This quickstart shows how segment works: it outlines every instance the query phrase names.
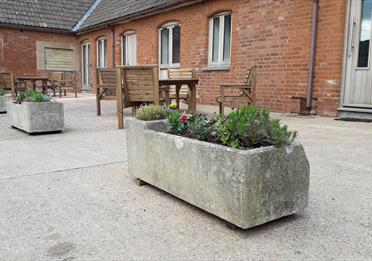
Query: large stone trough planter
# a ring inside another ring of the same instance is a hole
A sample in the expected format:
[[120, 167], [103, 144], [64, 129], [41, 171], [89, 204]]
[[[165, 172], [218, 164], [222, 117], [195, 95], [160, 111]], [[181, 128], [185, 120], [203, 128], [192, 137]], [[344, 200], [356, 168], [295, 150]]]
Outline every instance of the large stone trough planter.
[[159, 188], [171, 194], [227, 221], [241, 228], [246, 229], [289, 215], [303, 211], [308, 204], [309, 182], [309, 164], [302, 145], [296, 142], [280, 148], [272, 147], [267, 147], [244, 151], [215, 144], [195, 140], [164, 133], [166, 126], [166, 121], [158, 121], [146, 122], [129, 118], [126, 120], [127, 132], [128, 166], [130, 175]]
[[63, 130], [64, 124], [64, 117], [63, 104], [58, 102], [23, 102], [22, 104], [12, 103], [8, 103], [8, 116], [9, 122], [11, 126], [22, 130], [28, 133], [35, 133], [58, 132]]
[[4, 96], [0, 96], [0, 113], [5, 113], [7, 111], [7, 107], [8, 97]]

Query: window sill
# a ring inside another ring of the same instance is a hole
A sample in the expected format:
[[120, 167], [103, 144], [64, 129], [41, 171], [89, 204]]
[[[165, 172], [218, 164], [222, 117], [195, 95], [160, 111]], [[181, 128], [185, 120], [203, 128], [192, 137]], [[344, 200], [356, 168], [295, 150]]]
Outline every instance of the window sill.
[[230, 69], [230, 65], [209, 65], [208, 67], [202, 68], [202, 71], [229, 71]]

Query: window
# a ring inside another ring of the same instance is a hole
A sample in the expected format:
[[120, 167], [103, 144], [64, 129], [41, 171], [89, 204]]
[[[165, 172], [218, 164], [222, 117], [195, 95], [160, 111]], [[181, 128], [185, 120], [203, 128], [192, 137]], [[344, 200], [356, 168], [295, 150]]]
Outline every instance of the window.
[[130, 31], [123, 34], [122, 39], [122, 46], [121, 50], [122, 58], [122, 64], [125, 65], [136, 65], [137, 61], [137, 49], [136, 47], [137, 43], [136, 39], [136, 35], [134, 31]]
[[209, 60], [209, 65], [213, 66], [214, 65], [230, 65], [231, 47], [231, 36], [232, 22], [230, 13], [224, 13], [215, 16], [210, 19], [209, 26], [209, 56], [208, 54]]
[[369, 53], [370, 49], [371, 29], [371, 20], [372, 4], [372, 0], [363, 0], [362, 3], [361, 20], [360, 29], [359, 44], [358, 63], [358, 67], [363, 68], [365, 68], [369, 66]]
[[46, 70], [55, 70], [59, 71], [68, 70], [74, 70], [74, 61], [73, 50], [71, 49], [67, 49], [53, 48], [45, 47], [44, 51], [45, 67]]
[[99, 38], [97, 41], [97, 67], [100, 68], [106, 68], [107, 64], [106, 60], [107, 54], [107, 42], [105, 38]]
[[160, 29], [160, 68], [179, 67], [180, 65], [180, 41], [181, 29], [179, 24], [173, 23], [169, 23]]

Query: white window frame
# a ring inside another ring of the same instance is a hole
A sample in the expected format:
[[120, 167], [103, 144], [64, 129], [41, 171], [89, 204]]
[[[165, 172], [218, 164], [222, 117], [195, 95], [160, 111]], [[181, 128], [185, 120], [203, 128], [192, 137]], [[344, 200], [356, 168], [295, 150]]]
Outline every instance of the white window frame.
[[[104, 37], [100, 37], [102, 38], [98, 38], [96, 43], [97, 45], [97, 68], [106, 68], [107, 64], [107, 53], [105, 52], [105, 48], [107, 51], [107, 39]], [[101, 42], [101, 50], [99, 50], [99, 42]], [[103, 64], [100, 64], [99, 61], [103, 62]]]
[[[124, 65], [129, 65], [128, 58], [129, 49], [128, 48], [128, 36], [135, 36], [135, 40], [134, 53], [135, 51], [134, 58], [134, 64], [132, 65], [136, 65], [137, 63], [137, 37], [136, 32], [131, 30], [124, 33], [121, 38], [121, 64]], [[125, 40], [125, 50], [123, 50], [123, 43]], [[125, 62], [124, 60], [125, 58]]]
[[[221, 66], [226, 66], [226, 67], [230, 66], [231, 61], [232, 39], [232, 13], [230, 12], [224, 12], [216, 15], [215, 15], [209, 19], [209, 37], [208, 58], [208, 66], [212, 67]], [[231, 17], [230, 41], [230, 56], [228, 60], [227, 61], [223, 61], [224, 42], [224, 37], [225, 31], [224, 33], [225, 25], [225, 16], [227, 16], [230, 15]], [[219, 49], [217, 62], [213, 61], [213, 33], [214, 19], [216, 18], [218, 17], [220, 22], [219, 35]]]
[[[171, 22], [162, 26], [159, 30], [159, 68], [180, 68], [180, 62], [178, 63], [173, 63], [172, 58], [173, 60], [173, 29], [175, 26], [179, 26], [181, 30], [181, 25], [177, 22]], [[169, 63], [167, 64], [161, 64], [161, 48], [162, 50], [161, 43], [161, 31], [164, 29], [169, 29], [169, 33], [168, 46], [169, 50], [168, 51], [169, 59]], [[180, 51], [180, 61], [181, 59], [181, 49]], [[181, 43], [181, 38], [180, 41]]]

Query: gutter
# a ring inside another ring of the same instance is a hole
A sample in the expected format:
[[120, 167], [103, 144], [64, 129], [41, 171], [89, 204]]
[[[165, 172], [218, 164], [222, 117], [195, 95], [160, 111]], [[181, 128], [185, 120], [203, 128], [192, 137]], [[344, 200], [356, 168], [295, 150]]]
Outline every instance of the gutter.
[[130, 21], [166, 12], [186, 6], [202, 2], [205, 0], [179, 0], [177, 1], [162, 5], [156, 7], [132, 14], [126, 16], [113, 19], [81, 29], [75, 28], [75, 32], [79, 35], [83, 34], [100, 29], [107, 28], [107, 26], [113, 26], [117, 24], [125, 23]]
[[30, 31], [34, 31], [50, 33], [70, 34], [73, 35], [73, 33], [67, 29], [60, 29], [46, 28], [34, 26], [22, 25], [9, 24], [5, 23], [0, 23], [0, 28], [6, 28], [22, 30]]
[[313, 0], [312, 9], [312, 20], [311, 37], [309, 61], [309, 68], [308, 83], [307, 88], [306, 103], [306, 107], [308, 111], [309, 115], [310, 113], [312, 108], [314, 81], [315, 75], [314, 70], [315, 72], [316, 47], [317, 37], [318, 21], [318, 17], [319, 1], [321, 0]]

